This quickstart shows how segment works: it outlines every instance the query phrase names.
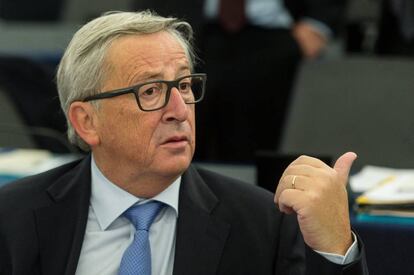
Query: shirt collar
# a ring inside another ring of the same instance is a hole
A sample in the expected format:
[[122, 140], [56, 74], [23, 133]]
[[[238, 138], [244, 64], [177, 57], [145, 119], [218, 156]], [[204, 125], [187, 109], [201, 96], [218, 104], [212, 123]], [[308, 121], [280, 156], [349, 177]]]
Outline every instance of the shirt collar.
[[112, 222], [116, 220], [122, 213], [133, 205], [138, 203], [142, 203], [147, 201], [154, 200], [162, 202], [174, 209], [177, 216], [178, 216], [178, 206], [179, 190], [181, 182], [181, 176], [174, 181], [173, 183], [160, 193], [151, 199], [146, 199], [137, 197], [127, 192], [116, 185], [104, 176], [97, 166], [92, 155], [91, 166], [91, 184], [92, 188], [91, 193], [91, 200], [90, 202], [99, 224], [102, 230], [106, 230]]

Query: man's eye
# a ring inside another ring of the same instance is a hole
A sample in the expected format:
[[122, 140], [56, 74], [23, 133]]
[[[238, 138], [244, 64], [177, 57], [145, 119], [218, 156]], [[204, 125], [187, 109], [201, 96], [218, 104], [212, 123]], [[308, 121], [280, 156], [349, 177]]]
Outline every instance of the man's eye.
[[155, 88], [148, 88], [150, 89], [146, 89], [142, 94], [142, 95], [146, 95], [149, 96], [154, 94], [155, 92]]
[[184, 91], [190, 89], [190, 85], [191, 87], [190, 83], [184, 82], [186, 83], [180, 83], [179, 86], [180, 90]]
[[141, 97], [147, 97], [156, 96], [160, 94], [161, 93], [161, 89], [159, 87], [153, 86], [155, 87], [145, 87], [145, 88], [140, 90], [139, 95]]

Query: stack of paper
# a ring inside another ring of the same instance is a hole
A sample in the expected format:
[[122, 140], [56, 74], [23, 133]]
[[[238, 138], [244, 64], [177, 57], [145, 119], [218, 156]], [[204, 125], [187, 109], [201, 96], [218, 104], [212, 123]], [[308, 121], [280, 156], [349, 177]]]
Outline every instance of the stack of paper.
[[24, 176], [32, 174], [38, 171], [37, 167], [47, 160], [51, 158], [52, 154], [45, 150], [19, 149], [2, 149], [0, 152], [0, 174], [8, 174], [20, 176]]
[[363, 192], [356, 200], [356, 208], [358, 213], [366, 215], [405, 217], [414, 217], [414, 170], [408, 169], [395, 169], [370, 166], [365, 168], [358, 174], [350, 178], [351, 188], [357, 192]]
[[45, 150], [31, 149], [18, 149], [0, 148], [0, 185], [13, 180], [23, 177], [42, 172], [76, 159], [78, 156], [69, 154], [61, 155], [57, 155]]

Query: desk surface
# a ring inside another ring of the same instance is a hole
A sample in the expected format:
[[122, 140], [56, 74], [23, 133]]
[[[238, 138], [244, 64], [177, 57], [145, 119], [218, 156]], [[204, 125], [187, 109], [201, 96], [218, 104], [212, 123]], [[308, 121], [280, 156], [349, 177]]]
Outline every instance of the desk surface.
[[366, 221], [361, 221], [353, 217], [351, 222], [353, 227], [357, 232], [363, 241], [365, 245], [366, 252], [370, 275], [410, 275], [414, 274], [413, 260], [414, 258], [414, 223], [388, 220]]

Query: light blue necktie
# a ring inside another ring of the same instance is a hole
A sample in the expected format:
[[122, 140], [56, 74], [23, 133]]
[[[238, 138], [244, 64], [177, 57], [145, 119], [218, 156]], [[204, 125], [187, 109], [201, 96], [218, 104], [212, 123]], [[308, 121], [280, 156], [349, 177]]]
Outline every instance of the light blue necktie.
[[124, 253], [120, 264], [119, 275], [151, 275], [151, 252], [149, 240], [149, 229], [153, 221], [164, 205], [164, 204], [156, 201], [152, 201], [147, 203], [133, 206], [124, 212], [123, 216], [127, 218], [132, 222], [136, 229], [133, 242], [131, 244]]

